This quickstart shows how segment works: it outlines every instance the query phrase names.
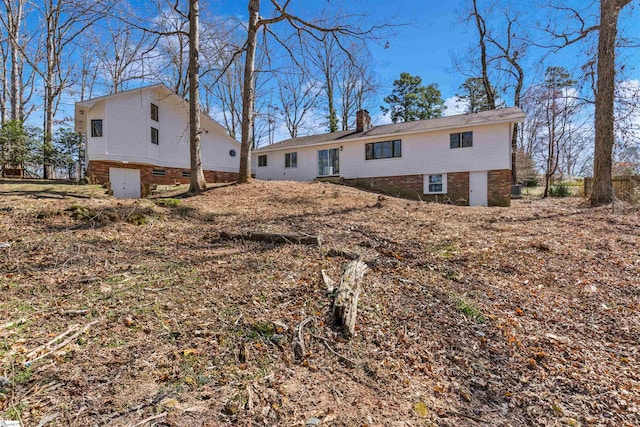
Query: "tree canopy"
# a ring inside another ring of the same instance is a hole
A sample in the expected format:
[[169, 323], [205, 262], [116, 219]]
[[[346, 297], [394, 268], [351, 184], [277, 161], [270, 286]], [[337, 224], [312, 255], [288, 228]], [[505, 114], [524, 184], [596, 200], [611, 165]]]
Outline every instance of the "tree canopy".
[[426, 86], [422, 85], [422, 78], [419, 76], [414, 76], [406, 72], [402, 72], [399, 79], [395, 80], [393, 84], [394, 88], [391, 94], [384, 98], [384, 102], [390, 105], [388, 107], [382, 106], [381, 109], [385, 114], [389, 114], [393, 123], [414, 121], [419, 120], [440, 117], [442, 116], [446, 108], [437, 84], [433, 83]]

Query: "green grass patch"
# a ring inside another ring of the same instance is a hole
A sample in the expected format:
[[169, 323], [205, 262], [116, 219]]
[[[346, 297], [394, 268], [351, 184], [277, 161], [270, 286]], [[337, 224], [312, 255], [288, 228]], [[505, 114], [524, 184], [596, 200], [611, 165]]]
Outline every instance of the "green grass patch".
[[465, 297], [461, 296], [455, 299], [456, 308], [460, 313], [469, 318], [479, 323], [486, 323], [486, 318], [479, 307]]
[[159, 199], [155, 200], [155, 203], [159, 206], [161, 206], [169, 208], [175, 208], [181, 205], [181, 200], [173, 198], [161, 198], [163, 199]]

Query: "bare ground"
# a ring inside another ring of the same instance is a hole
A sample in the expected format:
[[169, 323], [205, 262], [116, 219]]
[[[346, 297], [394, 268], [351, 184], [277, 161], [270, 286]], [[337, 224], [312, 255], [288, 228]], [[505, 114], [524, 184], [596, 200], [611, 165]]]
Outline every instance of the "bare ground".
[[[354, 426], [476, 426], [565, 425], [640, 426], [640, 220], [635, 209], [587, 208], [580, 199], [514, 201], [512, 208], [464, 208], [388, 198], [378, 202], [377, 195], [331, 184], [263, 183], [215, 188], [196, 198], [128, 201], [95, 197], [104, 193], [97, 187], [39, 187], [2, 181], [0, 189], [0, 283], [0, 419], [20, 419], [24, 425], [119, 426], [311, 425]], [[339, 251], [359, 254], [369, 266], [359, 307], [356, 337], [348, 341], [334, 324], [321, 269], [337, 280], [346, 261]], [[320, 234], [322, 247], [222, 239], [221, 231], [237, 233], [249, 231]], [[304, 332], [307, 351], [303, 360], [295, 360], [291, 344], [298, 324], [313, 316]]]

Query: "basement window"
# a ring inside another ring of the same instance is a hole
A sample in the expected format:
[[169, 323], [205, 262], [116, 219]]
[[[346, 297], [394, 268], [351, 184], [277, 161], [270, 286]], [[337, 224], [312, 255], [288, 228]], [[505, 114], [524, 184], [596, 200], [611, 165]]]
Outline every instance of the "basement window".
[[459, 148], [465, 148], [473, 146], [473, 132], [469, 131], [470, 132], [466, 132], [454, 133], [450, 134], [450, 149]]
[[159, 121], [159, 111], [158, 106], [152, 103], [151, 102], [150, 115], [151, 115], [151, 119], [157, 122]]
[[95, 120], [91, 120], [91, 137], [102, 137], [103, 135], [103, 123], [102, 119], [93, 119]]
[[182, 177], [186, 178], [190, 178], [191, 176], [191, 172], [189, 171], [182, 171]]
[[446, 174], [436, 174], [432, 175], [424, 175], [424, 194], [443, 194], [447, 193], [447, 181]]
[[285, 156], [285, 168], [296, 168], [297, 166], [297, 152], [293, 152], [291, 153], [286, 153]]
[[258, 167], [266, 167], [267, 165], [267, 155], [259, 155], [258, 158]]
[[158, 169], [153, 169], [152, 172], [152, 176], [166, 176], [166, 170]]
[[159, 132], [157, 128], [151, 127], [151, 143], [157, 145], [159, 145]]

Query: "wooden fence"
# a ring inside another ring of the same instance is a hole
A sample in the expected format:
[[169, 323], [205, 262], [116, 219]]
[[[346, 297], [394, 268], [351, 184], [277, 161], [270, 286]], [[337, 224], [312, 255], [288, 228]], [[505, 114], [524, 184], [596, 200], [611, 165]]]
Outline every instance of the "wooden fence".
[[[631, 175], [629, 176], [619, 176], [613, 177], [612, 181], [615, 197], [618, 199], [630, 202], [640, 202], [640, 175]], [[590, 196], [593, 184], [593, 177], [584, 178], [584, 194], [586, 198]]]

